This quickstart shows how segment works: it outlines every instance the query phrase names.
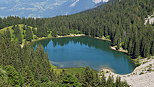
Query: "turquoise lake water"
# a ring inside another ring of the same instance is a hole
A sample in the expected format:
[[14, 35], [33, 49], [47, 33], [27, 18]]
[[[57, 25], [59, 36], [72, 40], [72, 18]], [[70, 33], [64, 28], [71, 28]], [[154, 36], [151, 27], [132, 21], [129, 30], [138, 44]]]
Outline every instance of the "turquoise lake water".
[[73, 37], [59, 38], [47, 39], [38, 41], [34, 43], [34, 47], [35, 47], [39, 44], [43, 45], [45, 52], [47, 52], [49, 57], [49, 59], [51, 62], [53, 64], [59, 67], [59, 68], [63, 68], [80, 67], [90, 67], [96, 70], [99, 70], [105, 67], [112, 69], [115, 73], [121, 74], [125, 74], [130, 73], [134, 70], [135, 66], [131, 59], [126, 54], [110, 49], [110, 43], [109, 41], [105, 41], [89, 37], [83, 36], [81, 37]]

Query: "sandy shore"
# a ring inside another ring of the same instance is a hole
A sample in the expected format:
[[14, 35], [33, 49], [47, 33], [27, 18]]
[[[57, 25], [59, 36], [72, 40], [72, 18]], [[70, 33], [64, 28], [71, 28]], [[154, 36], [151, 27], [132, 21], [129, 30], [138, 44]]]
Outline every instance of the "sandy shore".
[[132, 73], [124, 75], [115, 74], [115, 73], [108, 69], [104, 69], [98, 74], [105, 73], [105, 76], [108, 77], [110, 75], [114, 77], [115, 79], [118, 75], [119, 78], [120, 76], [123, 81], [125, 81], [123, 80], [127, 81], [128, 84], [132, 87], [154, 87], [154, 57], [153, 57], [149, 59], [145, 58], [147, 59], [142, 59], [142, 64], [140, 66], [136, 67], [134, 71]]
[[[113, 50], [125, 53], [128, 53], [128, 51], [122, 48], [121, 48], [117, 50], [117, 48], [116, 50], [117, 46], [111, 46], [109, 47]], [[98, 37], [94, 37], [97, 39], [109, 41], [111, 41], [111, 40], [104, 37], [100, 38]]]
[[111, 40], [104, 37], [100, 38], [101, 37], [94, 37], [94, 38], [102, 40], [111, 41]]
[[62, 36], [58, 36], [54, 38], [58, 38], [69, 37], [76, 37], [81, 36], [85, 36], [85, 34], [69, 34], [71, 35]]
[[116, 46], [110, 46], [111, 49], [114, 50], [125, 53], [128, 53], [128, 51], [123, 49], [124, 48], [117, 49], [119, 50], [115, 49], [118, 47]]

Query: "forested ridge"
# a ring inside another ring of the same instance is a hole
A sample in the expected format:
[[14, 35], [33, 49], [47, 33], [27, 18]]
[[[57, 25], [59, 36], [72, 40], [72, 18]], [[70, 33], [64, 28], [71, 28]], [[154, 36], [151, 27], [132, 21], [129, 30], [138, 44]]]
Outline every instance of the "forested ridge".
[[[52, 66], [49, 61], [47, 54], [43, 51], [43, 47], [40, 46], [35, 50], [27, 44], [23, 48], [19, 45], [27, 41], [31, 42], [34, 38], [36, 39], [38, 38], [51, 36], [55, 37], [58, 35], [63, 36], [65, 35], [82, 33], [89, 36], [94, 37], [101, 37], [99, 38], [105, 37], [111, 40], [112, 46], [117, 45], [117, 49], [122, 48], [128, 50], [128, 54], [135, 58], [139, 56], [146, 57], [154, 55], [154, 25], [150, 24], [144, 25], [145, 18], [149, 15], [152, 15], [154, 12], [154, 0], [111, 0], [107, 4], [98, 7], [94, 9], [73, 15], [66, 16], [62, 16], [51, 18], [22, 18], [10, 16], [11, 17], [0, 18], [0, 61], [0, 86], [5, 87], [23, 87], [27, 86], [38, 87], [82, 87], [80, 86], [87, 87], [126, 87], [128, 86], [126, 82], [121, 82], [119, 77], [114, 83], [113, 77], [109, 77], [106, 81], [104, 76], [100, 79], [97, 74], [87, 67], [82, 73], [75, 74], [68, 74], [64, 71], [57, 75], [52, 69]], [[4, 28], [9, 27], [6, 29]]]

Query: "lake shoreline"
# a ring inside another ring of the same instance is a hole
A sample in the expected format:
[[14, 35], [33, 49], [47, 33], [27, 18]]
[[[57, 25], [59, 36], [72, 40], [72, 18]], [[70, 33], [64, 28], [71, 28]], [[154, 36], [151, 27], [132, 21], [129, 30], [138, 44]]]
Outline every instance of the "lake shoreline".
[[[105, 39], [101, 40], [103, 39], [99, 38], [95, 39], [94, 37], [87, 36], [83, 34], [79, 34], [81, 35], [73, 35], [63, 36], [53, 37], [56, 39], [57, 38], [64, 38], [64, 42], [66, 38], [66, 42], [68, 39], [71, 39], [71, 41], [74, 37], [76, 41], [76, 39], [79, 40], [79, 38], [82, 38], [82, 41], [84, 41], [84, 43], [90, 42], [88, 41], [90, 40], [92, 44], [100, 44], [96, 46], [99, 47], [101, 47], [101, 50], [103, 48], [104, 49], [103, 45], [104, 46], [105, 46], [106, 49], [105, 50], [111, 51], [112, 52], [109, 56], [110, 57], [114, 57], [116, 56], [112, 56], [112, 53], [114, 54], [117, 53], [115, 54], [119, 53], [118, 54], [127, 56], [127, 55], [122, 53], [118, 52], [115, 51], [109, 48], [110, 47], [110, 43], [109, 40]], [[41, 41], [41, 43], [45, 41], [46, 41], [46, 40], [41, 40], [40, 42], [39, 41], [33, 44], [35, 45], [37, 45], [35, 44], [39, 42], [40, 44]], [[127, 64], [126, 65], [127, 68], [125, 68], [126, 72], [127, 74], [128, 72], [127, 71], [131, 70], [130, 69], [126, 69], [128, 68]], [[47, 42], [48, 43], [53, 44], [49, 42], [49, 41], [53, 39], [47, 39]], [[92, 56], [97, 57], [95, 56], [99, 57], [100, 56], [96, 55], [93, 54]], [[129, 55], [127, 58], [127, 60], [128, 60], [132, 61], [131, 60], [129, 57]], [[97, 70], [99, 73], [99, 71], [101, 68], [100, 66]], [[100, 62], [100, 64], [106, 64], [104, 62]], [[74, 36], [83, 36], [81, 37], [77, 37], [77, 38]], [[134, 63], [130, 62], [133, 64], [133, 68], [134, 67]], [[97, 54], [101, 52], [99, 50]], [[100, 54], [103, 55], [105, 54], [106, 55], [105, 53]], [[71, 37], [71, 38], [67, 38], [67, 37]], [[121, 71], [124, 72], [125, 74], [125, 71]], [[47, 46], [47, 45], [48, 44], [44, 45]], [[51, 58], [53, 56], [52, 54]], [[102, 41], [105, 40], [107, 41]], [[104, 66], [106, 65], [101, 65]], [[44, 39], [46, 39], [45, 37]], [[59, 39], [61, 40], [63, 39]], [[115, 61], [114, 63], [116, 63]], [[120, 63], [121, 65], [121, 62]]]
[[[146, 78], [147, 76], [150, 77], [154, 78], [154, 72], [143, 72], [143, 69], [146, 68], [148, 64], [152, 64], [153, 69], [154, 67], [154, 58], [152, 59], [150, 58], [149, 60], [143, 59], [141, 60], [143, 64], [140, 64], [142, 65], [136, 67], [132, 73], [123, 75], [118, 74], [114, 73], [114, 72], [113, 70], [108, 68], [109, 69], [103, 69], [99, 72], [105, 72], [105, 76], [108, 77], [110, 75], [112, 75], [114, 77], [121, 77], [123, 81], [126, 80], [130, 86], [131, 85], [132, 87], [136, 87], [133, 85], [138, 82], [136, 81], [140, 81], [142, 78], [143, 80], [148, 78]], [[85, 36], [87, 36], [83, 34], [79, 34], [75, 35], [77, 34], [73, 34], [71, 35], [62, 36], [52, 37], [45, 37], [37, 39], [32, 41], [33, 42], [46, 39], [59, 38], [70, 37], [74, 37]], [[121, 48], [119, 50], [115, 49], [118, 47], [116, 46], [110, 46], [111, 49], [117, 51], [122, 52], [128, 54], [128, 51], [125, 50]], [[105, 38], [93, 37], [100, 40], [110, 41], [112, 40], [107, 39], [104, 37]], [[148, 84], [148, 87], [151, 87], [151, 84], [149, 84], [145, 82], [147, 84]], [[142, 85], [147, 86], [144, 84], [143, 84], [139, 87], [142, 87]], [[150, 79], [152, 80], [153, 83], [154, 81], [154, 79]], [[152, 63], [148, 63], [151, 61], [152, 61]], [[63, 69], [65, 69], [64, 67]], [[134, 79], [136, 80], [133, 80]]]
[[141, 59], [142, 64], [141, 65], [136, 67], [133, 72], [128, 74], [122, 75], [114, 73], [112, 70], [108, 69], [105, 68], [100, 71], [99, 74], [101, 77], [101, 74], [105, 74], [106, 78], [107, 77], [110, 75], [114, 77], [114, 78], [119, 77], [121, 77], [122, 80], [127, 82], [131, 87], [153, 87], [154, 83], [154, 57], [150, 57], [152, 58]]
[[[72, 37], [78, 37], [82, 36], [86, 36], [88, 35], [82, 34], [72, 34], [63, 36], [51, 37], [44, 37], [32, 40], [30, 43], [36, 42], [37, 41], [46, 39], [59, 38]], [[116, 46], [110, 46], [110, 49], [124, 53], [128, 54], [128, 51], [123, 49], [124, 48], [117, 49], [119, 50], [115, 49], [118, 47]], [[103, 40], [111, 42], [111, 40], [104, 37], [101, 38], [97, 37], [93, 37], [91, 38], [100, 39], [98, 40]], [[23, 48], [25, 44], [25, 41], [22, 45], [21, 43], [21, 47]], [[92, 36], [88, 36], [89, 37], [90, 37]]]
[[22, 48], [23, 48], [25, 44], [32, 44], [37, 41], [48, 39], [57, 38], [61, 38], [70, 37], [74, 37], [87, 36], [84, 34], [71, 34], [69, 35], [62, 36], [52, 37], [44, 37], [32, 40], [31, 42], [24, 42], [20, 45], [21, 47]]
[[[120, 48], [117, 50], [117, 46], [116, 45], [114, 46], [110, 46], [110, 49], [117, 51], [127, 54], [128, 54], [128, 51], [122, 48]], [[103, 40], [111, 42], [111, 40], [104, 37], [100, 38], [101, 37], [93, 37], [100, 40]]]
[[76, 37], [85, 36], [85, 34], [72, 34], [63, 36], [51, 37], [44, 37], [37, 39], [31, 41], [33, 42], [46, 39], [58, 38], [71, 37]]
[[[141, 64], [135, 68], [134, 71], [128, 74], [121, 75], [116, 73], [111, 69], [109, 68], [105, 68], [99, 71], [101, 72], [97, 73], [99, 74], [101, 78], [102, 73], [103, 74], [107, 77], [111, 75], [111, 77], [112, 75], [115, 80], [117, 78], [115, 77], [120, 77], [122, 81], [126, 81], [130, 86], [131, 87], [153, 87], [154, 83], [154, 57], [150, 57], [150, 58], [139, 59], [139, 60], [140, 61], [136, 60]], [[117, 51], [122, 52], [128, 55], [128, 51], [123, 49], [124, 48], [117, 49], [119, 50], [115, 49], [118, 47], [116, 46], [110, 46], [111, 49]], [[96, 39], [111, 41], [111, 40], [104, 38], [106, 39], [102, 38], [98, 38], [98, 36]], [[137, 65], [134, 59], [131, 58], [132, 60], [135, 64], [136, 65]]]

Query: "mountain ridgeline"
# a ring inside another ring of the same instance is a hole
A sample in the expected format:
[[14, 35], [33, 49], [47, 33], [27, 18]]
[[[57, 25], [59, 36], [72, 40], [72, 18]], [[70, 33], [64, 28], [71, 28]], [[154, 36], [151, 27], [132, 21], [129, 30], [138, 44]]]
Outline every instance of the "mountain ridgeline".
[[68, 15], [76, 13], [89, 9], [93, 8], [99, 5], [100, 3], [104, 3], [108, 1], [109, 0], [14, 0], [16, 1], [12, 0], [7, 1], [5, 0], [0, 0], [0, 17], [4, 17], [12, 15], [14, 16], [15, 15], [22, 17], [52, 17], [60, 15]]

